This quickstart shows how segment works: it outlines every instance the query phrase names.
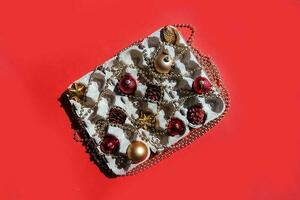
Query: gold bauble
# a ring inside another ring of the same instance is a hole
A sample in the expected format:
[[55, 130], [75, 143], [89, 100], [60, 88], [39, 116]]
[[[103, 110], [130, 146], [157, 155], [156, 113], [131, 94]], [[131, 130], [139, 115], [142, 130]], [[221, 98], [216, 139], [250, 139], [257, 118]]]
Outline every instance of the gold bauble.
[[164, 74], [169, 73], [169, 72], [171, 69], [174, 63], [174, 62], [170, 55], [165, 53], [160, 53], [162, 54], [157, 55], [154, 62], [154, 66], [157, 72]]
[[87, 89], [85, 85], [81, 83], [73, 83], [69, 89], [68, 90], [69, 98], [76, 101], [82, 100], [85, 95]]
[[134, 141], [128, 146], [127, 151], [127, 155], [130, 160], [132, 160], [133, 163], [139, 163], [143, 161], [147, 158], [148, 154], [148, 148], [145, 143], [144, 143], [140, 141]]
[[162, 29], [161, 30], [161, 37], [162, 41], [172, 44], [176, 45], [179, 41], [179, 35], [176, 29], [170, 26], [167, 26]]

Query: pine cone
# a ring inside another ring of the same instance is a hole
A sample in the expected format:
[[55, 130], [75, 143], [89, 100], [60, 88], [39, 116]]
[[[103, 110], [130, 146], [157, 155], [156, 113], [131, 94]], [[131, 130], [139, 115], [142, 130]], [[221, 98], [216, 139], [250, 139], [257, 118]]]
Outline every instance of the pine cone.
[[122, 124], [120, 125], [124, 124], [125, 121], [127, 116], [126, 115], [121, 109], [117, 108], [111, 108], [109, 112], [109, 122], [115, 124]]
[[153, 101], [159, 101], [161, 97], [161, 88], [159, 86], [153, 85], [148, 85], [147, 89], [146, 90], [145, 97]]
[[206, 114], [202, 108], [202, 106], [201, 105], [198, 105], [191, 107], [188, 109], [187, 116], [188, 121], [193, 124], [198, 125], [203, 124], [205, 122], [206, 118]]

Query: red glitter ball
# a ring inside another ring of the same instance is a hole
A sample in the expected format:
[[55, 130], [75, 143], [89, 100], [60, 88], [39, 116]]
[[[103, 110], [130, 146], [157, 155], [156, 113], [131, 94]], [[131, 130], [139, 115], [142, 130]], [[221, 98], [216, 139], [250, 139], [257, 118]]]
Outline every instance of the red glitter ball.
[[173, 136], [180, 135], [184, 134], [185, 130], [185, 125], [183, 121], [177, 118], [172, 118], [169, 122], [167, 126], [167, 131], [169, 135]]
[[159, 101], [161, 98], [161, 88], [159, 86], [153, 85], [148, 85], [145, 93], [145, 97], [153, 101]]
[[111, 135], [107, 135], [107, 137], [106, 135], [100, 145], [100, 148], [102, 152], [109, 154], [111, 154], [115, 152], [119, 149], [120, 143], [119, 141], [115, 136]]
[[209, 91], [210, 90], [212, 85], [211, 84], [205, 77], [200, 77], [202, 76], [198, 77], [194, 80], [192, 87], [193, 86], [194, 91], [198, 94], [202, 94]]
[[137, 84], [135, 80], [131, 75], [127, 74], [128, 75], [123, 76], [119, 82], [118, 84], [118, 88], [121, 93], [126, 94], [130, 94], [134, 93], [137, 87]]
[[121, 109], [117, 108], [111, 108], [109, 112], [109, 116], [108, 119], [110, 123], [119, 124], [124, 124], [127, 116], [126, 115]]
[[204, 110], [203, 110], [201, 105], [197, 105], [193, 106], [188, 109], [187, 116], [188, 121], [193, 124], [198, 125], [203, 124], [205, 122], [206, 118], [206, 114]]

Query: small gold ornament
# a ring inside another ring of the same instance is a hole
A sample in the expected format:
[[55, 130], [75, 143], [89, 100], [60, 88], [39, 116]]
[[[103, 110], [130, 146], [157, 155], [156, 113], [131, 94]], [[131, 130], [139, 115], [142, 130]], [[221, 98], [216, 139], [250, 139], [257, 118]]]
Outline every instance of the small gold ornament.
[[145, 143], [144, 143], [140, 141], [134, 141], [128, 146], [127, 151], [127, 155], [128, 157], [134, 164], [139, 163], [143, 161], [147, 158], [148, 154], [148, 148]]
[[82, 100], [85, 95], [87, 89], [85, 85], [81, 83], [73, 83], [69, 89], [68, 90], [69, 98], [76, 101]]
[[166, 53], [162, 53], [158, 55], [157, 54], [157, 58], [156, 56], [154, 63], [154, 66], [157, 72], [164, 74], [169, 73], [169, 72], [174, 64], [174, 62], [170, 55]]
[[179, 35], [176, 29], [172, 27], [168, 26], [167, 26], [162, 29], [161, 30], [161, 37], [163, 41], [171, 44], [175, 44], [174, 45], [178, 43], [179, 41]]

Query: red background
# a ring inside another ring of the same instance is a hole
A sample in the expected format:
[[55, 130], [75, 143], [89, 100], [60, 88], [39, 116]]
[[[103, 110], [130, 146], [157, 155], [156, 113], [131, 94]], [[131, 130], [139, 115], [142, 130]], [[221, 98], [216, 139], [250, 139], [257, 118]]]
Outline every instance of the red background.
[[[0, 82], [1, 86], [0, 111], [1, 136], [0, 145], [0, 199], [73, 199], [107, 199], [111, 200], [140, 199], [186, 199], [293, 200], [300, 199], [300, 142], [299, 113], [300, 88], [299, 90], [300, 0], [244, 1], [233, 0], [221, 1], [207, 0], [195, 1], [190, 0], [178, 1], [174, 0], [136, 1], [64, 0], [41, 1], [37, 0], [1, 0], [0, 7]], [[144, 37], [163, 25], [176, 23], [191, 23], [197, 28], [195, 45], [203, 52], [213, 57], [221, 72], [225, 83], [231, 95], [231, 109], [222, 122], [207, 134], [190, 146], [150, 169], [134, 177], [106, 179], [90, 161], [81, 144], [73, 141], [72, 130], [67, 116], [57, 100], [60, 95], [69, 84], [112, 56], [118, 51], [138, 39]]]

